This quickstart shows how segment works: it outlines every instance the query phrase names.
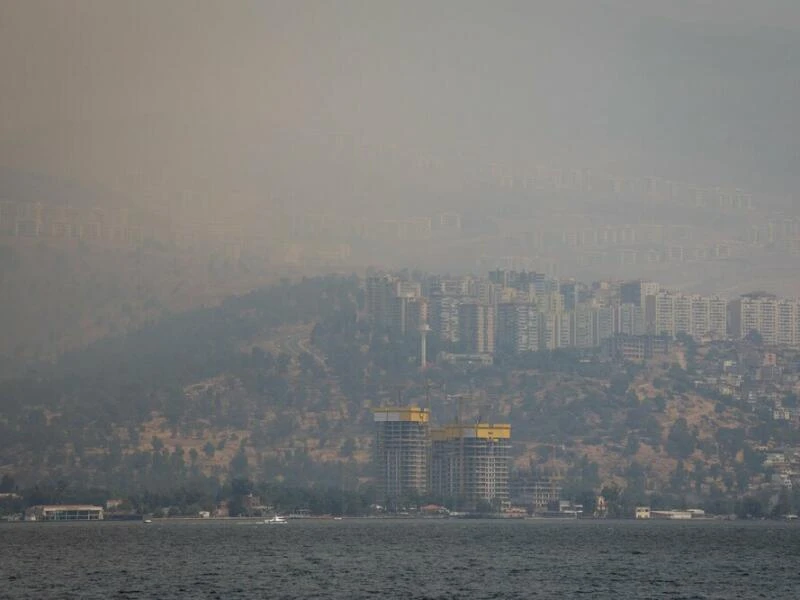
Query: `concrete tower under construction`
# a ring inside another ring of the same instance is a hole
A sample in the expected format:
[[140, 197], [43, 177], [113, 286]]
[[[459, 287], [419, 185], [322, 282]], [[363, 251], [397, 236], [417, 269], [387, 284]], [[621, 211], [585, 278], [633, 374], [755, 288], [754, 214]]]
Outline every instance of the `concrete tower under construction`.
[[374, 409], [374, 419], [376, 427], [376, 457], [377, 479], [380, 491], [389, 508], [397, 508], [399, 503], [404, 499], [424, 494], [428, 491], [428, 462], [430, 447], [429, 413], [427, 409], [410, 406], [381, 408]]
[[431, 431], [432, 444], [431, 457], [431, 472], [432, 492], [450, 504], [466, 510], [478, 510], [484, 503], [496, 510], [507, 506], [509, 499], [508, 483], [511, 428], [509, 424], [497, 424], [477, 423], [473, 424], [452, 424]]

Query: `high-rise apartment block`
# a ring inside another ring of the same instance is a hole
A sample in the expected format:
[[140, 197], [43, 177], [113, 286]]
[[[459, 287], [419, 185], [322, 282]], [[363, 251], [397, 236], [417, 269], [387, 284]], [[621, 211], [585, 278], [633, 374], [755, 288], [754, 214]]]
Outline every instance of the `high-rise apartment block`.
[[571, 317], [572, 321], [571, 326], [571, 345], [577, 348], [590, 348], [596, 345], [593, 333], [593, 309], [589, 306], [585, 304], [578, 304], [572, 312]]
[[410, 406], [378, 408], [373, 411], [376, 428], [375, 451], [376, 477], [381, 496], [390, 508], [398, 509], [403, 503], [429, 492], [452, 505], [463, 509], [476, 510], [484, 502], [496, 508], [507, 506], [511, 427], [507, 424], [474, 423], [469, 425], [453, 424], [430, 430], [428, 410]]
[[434, 334], [442, 341], [448, 343], [454, 343], [459, 341], [459, 307], [461, 303], [460, 299], [452, 296], [434, 295], [431, 299], [429, 314], [431, 327]]
[[749, 294], [732, 301], [728, 304], [730, 323], [730, 332], [733, 336], [743, 338], [754, 332], [760, 335], [764, 343], [775, 344], [800, 345], [800, 300], [778, 299], [773, 296], [764, 294]]
[[654, 298], [654, 312], [655, 334], [673, 337], [684, 334], [697, 338], [709, 337], [722, 338], [727, 334], [727, 305], [725, 301], [716, 297], [707, 297], [696, 295], [688, 295], [667, 291], [660, 291]]
[[509, 354], [539, 351], [540, 345], [540, 318], [538, 312], [533, 304], [511, 302], [498, 304], [497, 308], [496, 331], [495, 345], [497, 350]]
[[401, 336], [416, 334], [428, 324], [428, 300], [422, 296], [422, 287], [420, 283], [401, 280], [388, 274], [368, 275], [365, 284], [365, 307], [369, 322], [378, 328], [387, 329]]
[[696, 295], [691, 297], [691, 306], [692, 328], [691, 335], [700, 338], [709, 337], [717, 339], [724, 338], [727, 334], [727, 303], [725, 300], [715, 296], [709, 297], [698, 296]]
[[389, 328], [396, 333], [402, 336], [416, 334], [428, 324], [428, 302], [426, 298], [406, 295], [397, 295], [392, 300], [388, 323]]
[[614, 307], [599, 307], [593, 311], [593, 338], [595, 346], [599, 345], [605, 340], [614, 336], [615, 332]]
[[365, 309], [370, 322], [373, 326], [380, 327], [384, 327], [388, 325], [394, 302], [396, 286], [396, 278], [387, 274], [369, 275], [365, 282]]
[[428, 458], [430, 446], [429, 410], [411, 406], [409, 407], [392, 407], [375, 409], [373, 413], [376, 427], [375, 452], [375, 462], [377, 470], [377, 481], [381, 496], [391, 506], [396, 506], [399, 501], [428, 492]]
[[432, 430], [431, 473], [432, 492], [441, 498], [450, 500], [453, 505], [473, 510], [485, 503], [499, 509], [507, 505], [509, 496], [508, 485], [511, 429], [509, 424], [497, 424], [477, 423], [472, 425], [454, 424]]
[[468, 352], [476, 354], [490, 354], [495, 352], [495, 338], [494, 305], [480, 304], [474, 301], [464, 301], [459, 307], [459, 339]]
[[645, 329], [644, 312], [639, 303], [624, 303], [615, 308], [615, 315], [616, 319], [615, 332], [625, 335], [632, 335], [636, 336], [645, 334]]

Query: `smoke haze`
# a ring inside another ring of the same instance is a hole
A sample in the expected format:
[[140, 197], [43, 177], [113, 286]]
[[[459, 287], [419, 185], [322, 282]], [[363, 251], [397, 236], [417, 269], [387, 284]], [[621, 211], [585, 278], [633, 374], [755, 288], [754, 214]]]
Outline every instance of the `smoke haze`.
[[[138, 305], [181, 309], [248, 289], [281, 274], [380, 267], [482, 272], [495, 267], [537, 269], [563, 278], [648, 277], [680, 289], [732, 294], [756, 287], [795, 295], [800, 234], [795, 198], [800, 141], [800, 7], [790, 0], [541, 1], [337, 2], [33, 0], [3, 3], [0, 25], [0, 200], [5, 203], [0, 221], [7, 258], [1, 261], [10, 347], [37, 334], [49, 348], [92, 307], [124, 305], [135, 291]], [[111, 291], [106, 299], [58, 262], [75, 258], [64, 229], [98, 255], [91, 270]], [[42, 302], [84, 294], [47, 309], [29, 301], [43, 264], [57, 273], [57, 288], [37, 295]], [[44, 213], [49, 206], [67, 207], [72, 213]], [[103, 326], [80, 342], [110, 331]], [[118, 323], [113, 309], [105, 323]]]
[[[356, 144], [381, 146], [414, 157], [457, 158], [468, 173], [478, 164], [543, 161], [585, 167], [615, 167], [617, 171], [768, 187], [784, 193], [792, 183], [798, 139], [793, 111], [798, 99], [798, 9], [793, 2], [602, 2], [506, 2], [496, 6], [478, 2], [392, 3], [180, 2], [35, 2], [6, 3], [1, 28], [0, 68], [4, 78], [0, 159], [5, 166], [131, 190], [145, 185], [184, 188], [213, 184], [223, 188], [244, 187], [270, 194], [271, 185], [312, 205], [323, 201], [347, 207], [350, 197], [317, 198], [326, 186], [289, 189], [295, 179], [323, 179], [332, 167], [324, 146], [331, 135], [353, 136]], [[337, 176], [359, 187], [371, 174], [353, 163]], [[369, 188], [372, 203], [381, 204], [380, 189]], [[404, 175], [395, 172], [387, 184], [401, 185]]]

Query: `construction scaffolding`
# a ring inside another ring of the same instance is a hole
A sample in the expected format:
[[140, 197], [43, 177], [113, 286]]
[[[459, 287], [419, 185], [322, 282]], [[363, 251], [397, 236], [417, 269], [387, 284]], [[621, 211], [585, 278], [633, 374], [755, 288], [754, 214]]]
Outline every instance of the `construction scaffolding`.
[[411, 406], [380, 408], [373, 410], [376, 427], [376, 441], [375, 448], [376, 456], [377, 478], [381, 494], [390, 510], [396, 510], [404, 499], [425, 494], [428, 490], [428, 460], [430, 444], [429, 409]]
[[452, 504], [466, 510], [477, 510], [482, 503], [487, 503], [495, 509], [505, 508], [509, 503], [509, 465], [511, 428], [509, 424], [498, 424], [478, 423], [467, 425], [456, 423], [432, 431], [431, 472], [432, 492], [441, 498], [450, 499]]

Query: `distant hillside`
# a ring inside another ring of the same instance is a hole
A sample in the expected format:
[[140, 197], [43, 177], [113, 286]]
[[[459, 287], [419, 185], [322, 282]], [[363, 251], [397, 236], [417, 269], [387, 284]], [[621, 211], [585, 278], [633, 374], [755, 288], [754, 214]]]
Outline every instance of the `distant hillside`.
[[351, 489], [370, 480], [371, 406], [398, 401], [430, 402], [436, 423], [453, 419], [457, 408], [449, 394], [464, 394], [464, 418], [512, 423], [515, 469], [539, 477], [555, 478], [572, 495], [614, 484], [634, 498], [653, 493], [701, 498], [739, 495], [763, 476], [759, 446], [772, 438], [790, 442], [797, 431], [762, 422], [755, 414], [728, 400], [701, 396], [691, 384], [691, 349], [680, 347], [671, 355], [645, 365], [602, 363], [595, 356], [562, 351], [507, 357], [494, 367], [468, 372], [446, 366], [430, 367], [422, 377], [416, 366], [416, 340], [393, 339], [357, 318], [363, 297], [356, 277], [329, 277], [287, 282], [226, 300], [219, 306], [165, 316], [129, 334], [106, 338], [83, 350], [67, 354], [58, 364], [0, 383], [0, 471], [23, 483], [58, 480], [127, 493], [170, 490], [196, 478], [240, 478], [297, 485], [326, 485]]
[[[20, 482], [57, 477], [122, 488], [147, 484], [171, 484], [192, 473], [224, 471], [253, 459], [253, 472], [281, 463], [287, 472], [306, 478], [312, 462], [308, 452], [328, 448], [336, 456], [343, 425], [352, 426], [336, 406], [341, 399], [330, 379], [313, 359], [265, 352], [251, 342], [274, 335], [283, 325], [315, 318], [323, 319], [346, 304], [354, 312], [353, 281], [320, 279], [282, 285], [225, 301], [221, 306], [164, 317], [132, 334], [107, 338], [86, 349], [67, 354], [57, 365], [0, 383], [0, 472], [14, 472]], [[154, 466], [152, 453], [183, 457], [180, 470], [176, 458], [168, 460], [162, 470]], [[314, 428], [320, 432], [305, 444], [297, 433]], [[326, 428], [323, 419], [332, 421]]]
[[139, 328], [170, 313], [217, 304], [231, 294], [242, 293], [276, 280], [277, 276], [257, 261], [233, 261], [221, 253], [182, 251], [155, 243], [146, 243], [138, 247], [122, 247], [70, 241], [53, 242], [32, 238], [0, 237], [0, 328], [0, 378], [10, 369], [43, 360], [50, 361], [69, 350], [82, 347], [107, 335], [119, 335]]

